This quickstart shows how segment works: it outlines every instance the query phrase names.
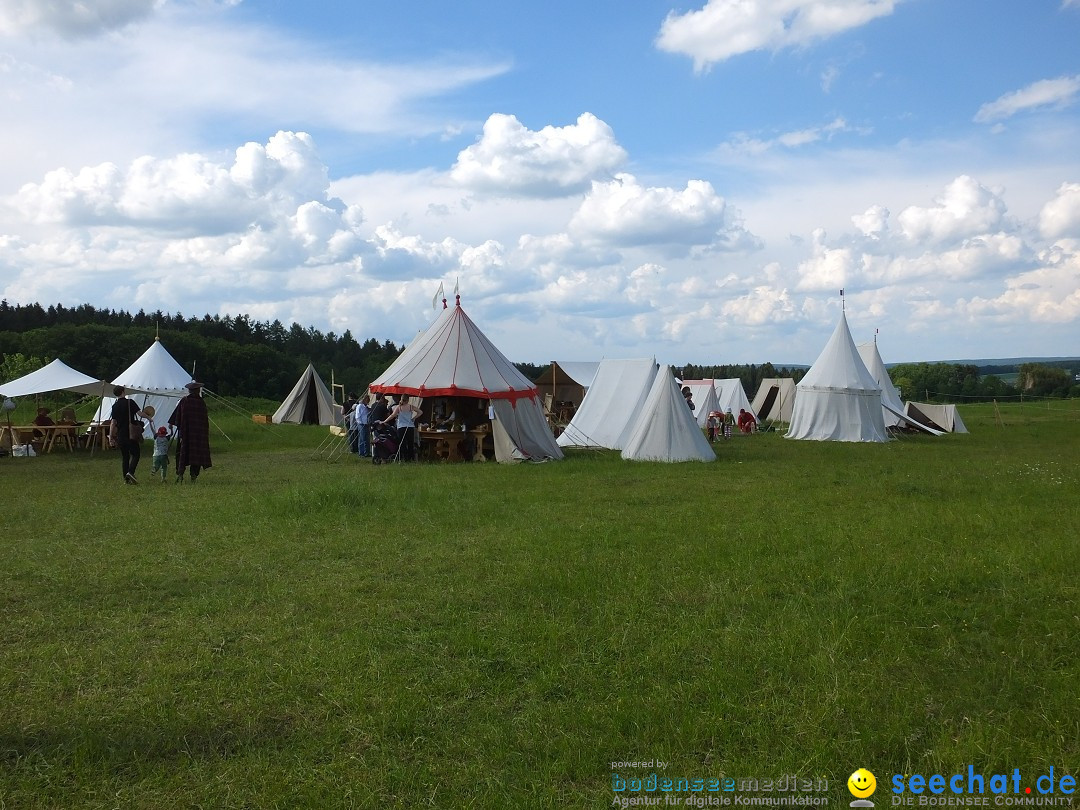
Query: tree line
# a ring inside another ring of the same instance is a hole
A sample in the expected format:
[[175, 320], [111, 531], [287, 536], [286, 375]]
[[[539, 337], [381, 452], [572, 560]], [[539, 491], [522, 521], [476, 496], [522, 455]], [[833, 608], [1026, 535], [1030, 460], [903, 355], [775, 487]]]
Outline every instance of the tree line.
[[243, 396], [280, 400], [286, 395], [310, 360], [328, 386], [332, 379], [350, 389], [362, 390], [383, 372], [404, 349], [390, 341], [356, 340], [348, 330], [340, 335], [294, 324], [286, 328], [280, 321], [255, 321], [246, 315], [188, 317], [175, 313], [99, 309], [87, 304], [72, 308], [62, 306], [14, 305], [0, 300], [0, 357], [4, 380], [20, 376], [55, 358], [92, 377], [110, 380], [116, 377], [159, 338], [171, 356], [211, 390], [223, 396]]
[[[179, 313], [112, 310], [85, 304], [74, 307], [9, 304], [0, 300], [0, 381], [17, 378], [56, 358], [93, 377], [109, 380], [119, 375], [159, 337], [171, 356], [217, 394], [282, 400], [310, 360], [328, 385], [334, 380], [350, 391], [362, 392], [404, 350], [391, 341], [368, 338], [360, 343], [347, 329], [341, 336], [294, 323], [287, 327], [279, 321], [254, 321], [248, 315], [186, 317]], [[890, 376], [904, 399], [977, 401], [1018, 396], [1080, 396], [1080, 389], [1068, 368], [1070, 361], [979, 368], [972, 364], [930, 363], [902, 363], [889, 368]], [[682, 379], [739, 379], [751, 399], [764, 378], [791, 377], [798, 383], [808, 369], [797, 367], [776, 367], [768, 362], [761, 364], [698, 365], [690, 362], [673, 370]], [[546, 365], [516, 363], [530, 381], [546, 370]], [[987, 371], [1018, 374], [1016, 386]]]

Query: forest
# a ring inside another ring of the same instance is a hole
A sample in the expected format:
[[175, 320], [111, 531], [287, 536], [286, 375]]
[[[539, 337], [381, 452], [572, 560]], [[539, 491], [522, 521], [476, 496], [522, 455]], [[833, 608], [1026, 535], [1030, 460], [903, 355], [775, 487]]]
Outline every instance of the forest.
[[[359, 340], [347, 330], [341, 335], [295, 324], [252, 320], [248, 315], [187, 317], [178, 313], [111, 310], [84, 304], [74, 307], [9, 304], [0, 300], [0, 381], [15, 379], [57, 358], [83, 373], [107, 380], [118, 376], [158, 338], [175, 360], [218, 395], [282, 399], [310, 361], [329, 386], [332, 381], [360, 393], [389, 366], [405, 347], [371, 337]], [[889, 368], [890, 376], [904, 399], [974, 401], [1029, 396], [1080, 396], [1080, 389], [1066, 361], [981, 368], [972, 364], [940, 363], [904, 363]], [[807, 369], [779, 367], [767, 362], [760, 364], [701, 365], [688, 363], [673, 370], [682, 379], [739, 378], [751, 399], [763, 378], [777, 377], [801, 378]], [[528, 379], [535, 379], [545, 368], [538, 364], [516, 363]], [[995, 373], [1018, 373], [1018, 385], [1007, 383]]]

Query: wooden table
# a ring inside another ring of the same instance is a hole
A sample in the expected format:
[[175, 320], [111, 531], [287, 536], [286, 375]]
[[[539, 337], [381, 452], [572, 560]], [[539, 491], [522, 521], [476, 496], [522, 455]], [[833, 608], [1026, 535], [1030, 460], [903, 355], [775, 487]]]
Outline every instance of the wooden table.
[[440, 431], [427, 429], [418, 431], [421, 448], [421, 457], [430, 460], [439, 460], [447, 462], [478, 461], [487, 461], [484, 453], [485, 439], [491, 436], [491, 431], [476, 429], [465, 431]]
[[[50, 425], [6, 425], [0, 425], [0, 446], [8, 447], [16, 445], [33, 445], [43, 453], [50, 453], [58, 443], [67, 447], [69, 451], [74, 451], [78, 446], [78, 435], [79, 425], [66, 424]], [[42, 435], [35, 437], [35, 432]]]

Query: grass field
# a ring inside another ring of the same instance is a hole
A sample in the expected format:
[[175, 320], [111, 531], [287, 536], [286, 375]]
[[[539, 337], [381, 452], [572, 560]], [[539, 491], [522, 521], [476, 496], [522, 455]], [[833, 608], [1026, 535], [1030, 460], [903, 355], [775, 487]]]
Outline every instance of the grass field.
[[1000, 426], [990, 405], [961, 408], [971, 435], [908, 438], [883, 445], [795, 442], [770, 433], [723, 443], [714, 465], [623, 463], [616, 453], [579, 452], [558, 463], [382, 466], [314, 454], [325, 428], [266, 428], [215, 406], [214, 465], [195, 486], [152, 483], [147, 445], [137, 487], [122, 486], [116, 451], [0, 459], [4, 527], [0, 546], [0, 808], [575, 808], [613, 805], [613, 775], [645, 776], [613, 762], [663, 760], [662, 775], [693, 778], [802, 776], [827, 779], [833, 806], [847, 806], [846, 776], [862, 765], [878, 775], [878, 807], [887, 806], [890, 774], [952, 773], [969, 764], [984, 773], [1076, 773], [1080, 748], [1078, 568], [1080, 401], [1003, 408]]

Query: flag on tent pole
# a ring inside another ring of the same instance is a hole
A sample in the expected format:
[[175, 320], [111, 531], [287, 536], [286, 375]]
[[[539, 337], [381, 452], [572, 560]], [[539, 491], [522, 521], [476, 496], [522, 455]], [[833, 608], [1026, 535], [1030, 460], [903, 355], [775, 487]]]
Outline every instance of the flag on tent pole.
[[457, 277], [456, 276], [455, 283], [454, 293], [456, 297], [457, 296], [459, 292], [459, 278]]
[[432, 301], [432, 308], [436, 310], [438, 301], [444, 294], [444, 289], [441, 280], [438, 289]]

